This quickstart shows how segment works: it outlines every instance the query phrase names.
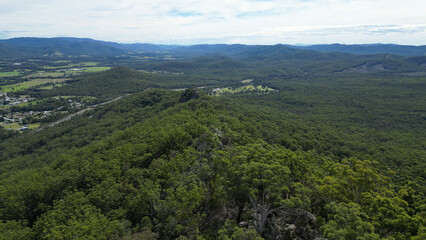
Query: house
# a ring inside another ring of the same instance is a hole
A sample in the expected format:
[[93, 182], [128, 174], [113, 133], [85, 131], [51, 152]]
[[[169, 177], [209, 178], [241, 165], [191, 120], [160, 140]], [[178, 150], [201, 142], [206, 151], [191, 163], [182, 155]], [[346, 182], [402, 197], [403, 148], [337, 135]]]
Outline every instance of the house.
[[29, 130], [31, 129], [27, 126], [25, 126], [19, 129], [21, 131]]

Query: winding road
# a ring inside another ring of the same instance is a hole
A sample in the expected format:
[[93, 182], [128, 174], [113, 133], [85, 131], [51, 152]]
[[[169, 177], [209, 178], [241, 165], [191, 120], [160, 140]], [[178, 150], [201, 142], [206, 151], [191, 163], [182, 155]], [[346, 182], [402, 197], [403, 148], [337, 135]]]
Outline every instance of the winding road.
[[125, 94], [109, 101], [98, 104], [93, 105], [79, 111], [75, 113], [69, 115], [61, 119], [54, 122], [50, 123], [35, 130], [34, 132], [38, 132], [41, 131], [46, 128], [55, 126], [56, 125], [66, 121], [69, 121], [72, 117], [83, 114], [84, 113], [87, 111], [92, 110], [97, 107], [100, 106], [102, 106], [116, 101], [126, 96], [131, 94]]

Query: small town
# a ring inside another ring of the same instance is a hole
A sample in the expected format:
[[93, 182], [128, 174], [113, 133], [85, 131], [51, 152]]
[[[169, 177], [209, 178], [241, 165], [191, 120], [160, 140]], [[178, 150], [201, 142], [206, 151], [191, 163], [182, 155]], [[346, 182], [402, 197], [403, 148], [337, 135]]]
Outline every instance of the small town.
[[[54, 114], [58, 113], [67, 114], [69, 109], [80, 109], [84, 104], [74, 100], [70, 99], [67, 100], [65, 106], [61, 106], [51, 110], [43, 110], [39, 111], [33, 110], [25, 111], [25, 108], [22, 107], [23, 111], [15, 111], [18, 109], [13, 109], [13, 107], [27, 106], [28, 104], [37, 103], [36, 99], [31, 97], [27, 95], [21, 95], [18, 97], [12, 97], [7, 95], [7, 93], [0, 93], [0, 126], [8, 130], [23, 131], [38, 128], [42, 120]], [[55, 98], [59, 100], [59, 97]]]

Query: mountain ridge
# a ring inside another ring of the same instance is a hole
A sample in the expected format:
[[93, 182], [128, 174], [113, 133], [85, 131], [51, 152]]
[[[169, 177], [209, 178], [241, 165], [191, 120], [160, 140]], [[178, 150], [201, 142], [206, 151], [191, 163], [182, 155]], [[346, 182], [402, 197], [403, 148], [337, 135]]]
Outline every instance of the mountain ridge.
[[318, 51], [323, 52], [337, 52], [354, 54], [361, 55], [386, 54], [392, 54], [404, 56], [426, 56], [426, 45], [417, 46], [409, 45], [387, 44], [352, 44], [348, 45], [335, 43], [336, 44], [324, 44], [304, 46], [291, 46], [300, 49], [305, 49]]
[[201, 54], [224, 53], [231, 55], [243, 55], [244, 51], [250, 51], [257, 50], [271, 55], [276, 54], [293, 54], [300, 50], [321, 52], [326, 53], [342, 53], [360, 55], [391, 54], [403, 56], [424, 56], [426, 53], [426, 45], [418, 46], [391, 44], [355, 44], [351, 45], [339, 44], [325, 44], [302, 46], [284, 44], [266, 45], [225, 44], [197, 44], [188, 46], [174, 45], [168, 45], [145, 43], [132, 43], [130, 44], [96, 40], [88, 38], [80, 38], [66, 37], [48, 38], [23, 37], [0, 40], [0, 57], [7, 58], [25, 56], [33, 56], [49, 54], [53, 52], [60, 52], [66, 55], [103, 55], [108, 56], [121, 55], [130, 52], [170, 52], [187, 56], [197, 56]]

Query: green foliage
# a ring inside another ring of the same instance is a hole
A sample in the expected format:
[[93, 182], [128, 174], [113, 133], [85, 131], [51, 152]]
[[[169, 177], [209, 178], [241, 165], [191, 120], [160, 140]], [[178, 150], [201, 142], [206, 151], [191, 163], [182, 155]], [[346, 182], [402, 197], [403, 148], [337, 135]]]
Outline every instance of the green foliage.
[[263, 238], [259, 236], [257, 232], [253, 229], [247, 229], [236, 226], [236, 224], [231, 221], [226, 221], [226, 222], [222, 228], [223, 229], [220, 229], [218, 233], [219, 233], [218, 239], [223, 240], [259, 240], [263, 239]]
[[83, 193], [79, 192], [75, 192], [67, 195], [62, 199], [55, 201], [53, 209], [40, 217], [35, 226], [36, 231], [39, 239], [76, 239], [80, 238], [89, 239], [109, 239], [119, 231], [120, 225], [118, 221], [110, 221], [108, 218], [101, 214], [99, 210], [91, 204]]
[[27, 227], [26, 224], [21, 223], [23, 222], [10, 220], [8, 221], [0, 221], [0, 239], [3, 240], [9, 240], [16, 239], [29, 240], [33, 238], [34, 234], [31, 228]]
[[183, 103], [193, 99], [197, 99], [201, 97], [203, 95], [205, 95], [200, 89], [196, 88], [188, 88], [190, 89], [186, 89], [181, 96], [179, 102]]
[[[279, 129], [292, 129], [288, 125], [275, 119], [274, 115], [260, 115], [248, 108], [235, 109], [232, 102], [225, 104], [219, 99], [205, 96], [193, 99], [194, 89], [179, 94], [157, 90], [131, 96], [92, 113], [84, 128], [74, 127], [72, 134], [83, 137], [98, 134], [103, 138], [81, 146], [79, 139], [68, 141], [69, 150], [65, 151], [53, 147], [68, 139], [66, 128], [39, 134], [55, 134], [57, 143], [37, 138], [41, 145], [33, 150], [36, 154], [14, 153], [17, 157], [7, 165], [11, 170], [1, 176], [0, 214], [3, 220], [27, 220], [39, 238], [67, 239], [77, 236], [87, 238], [110, 238], [114, 236], [122, 238], [160, 239], [190, 238], [257, 239], [261, 237], [272, 239], [278, 236], [314, 238], [321, 233], [329, 239], [377, 239], [381, 237], [408, 238], [421, 232], [421, 195], [411, 182], [397, 192], [392, 187], [390, 178], [383, 176], [376, 167], [376, 162], [351, 157], [336, 161], [333, 155], [317, 148], [324, 155], [320, 155], [315, 151], [293, 151], [279, 144], [281, 137], [272, 134]], [[57, 160], [30, 167], [18, 166], [19, 159], [38, 164], [53, 157]], [[128, 128], [109, 133], [116, 123], [122, 123]], [[99, 132], [100, 127], [90, 128], [90, 124], [105, 125], [106, 133]], [[186, 102], [178, 103], [179, 99], [188, 98]]]
[[356, 239], [375, 240], [379, 240], [379, 235], [374, 232], [374, 228], [372, 224], [364, 220], [369, 218], [361, 209], [359, 205], [355, 203], [350, 203], [348, 204], [332, 202], [325, 207], [330, 209], [332, 216], [328, 217], [331, 219], [326, 224], [321, 227], [322, 232], [327, 239], [335, 240], [340, 239], [354, 240]]

